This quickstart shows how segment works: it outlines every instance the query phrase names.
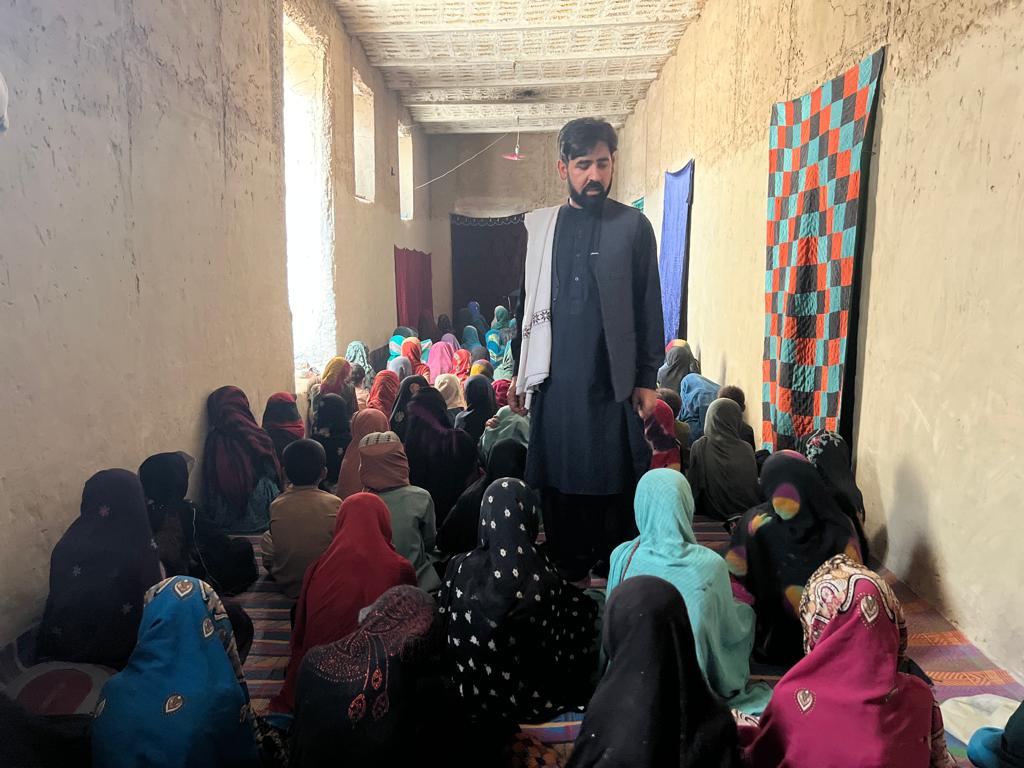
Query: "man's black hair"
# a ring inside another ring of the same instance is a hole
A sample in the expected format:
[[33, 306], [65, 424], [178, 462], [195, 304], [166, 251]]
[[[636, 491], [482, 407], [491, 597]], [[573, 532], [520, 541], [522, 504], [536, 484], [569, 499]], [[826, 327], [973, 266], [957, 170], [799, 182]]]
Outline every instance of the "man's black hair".
[[616, 130], [606, 121], [599, 118], [577, 118], [564, 125], [560, 131], [558, 137], [559, 156], [562, 161], [567, 163], [571, 160], [589, 153], [601, 142], [605, 142], [613, 155], [617, 151], [618, 141]]
[[319, 442], [309, 439], [300, 439], [287, 445], [282, 454], [282, 463], [289, 481], [296, 486], [310, 486], [319, 483], [323, 471], [326, 466], [326, 454], [324, 448]]

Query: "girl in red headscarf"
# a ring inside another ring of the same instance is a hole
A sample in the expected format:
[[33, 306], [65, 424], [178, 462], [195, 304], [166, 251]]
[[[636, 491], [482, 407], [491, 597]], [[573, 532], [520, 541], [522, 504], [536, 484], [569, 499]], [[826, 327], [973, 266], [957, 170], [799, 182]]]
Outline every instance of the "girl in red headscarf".
[[295, 395], [285, 392], [277, 392], [268, 399], [264, 412], [262, 422], [263, 429], [269, 434], [274, 444], [275, 452], [279, 462], [285, 447], [296, 440], [303, 439], [305, 435], [305, 425], [299, 413]]
[[265, 531], [269, 525], [269, 503], [279, 494], [279, 466], [271, 437], [255, 420], [244, 392], [235, 386], [224, 386], [213, 392], [207, 399], [209, 431], [205, 444], [203, 462], [204, 510], [224, 533], [255, 533]]
[[472, 357], [469, 351], [460, 348], [454, 352], [452, 373], [457, 376], [460, 382], [464, 384], [470, 373], [472, 362]]
[[283, 688], [270, 704], [271, 711], [290, 712], [294, 709], [294, 692], [300, 665], [307, 651], [312, 647], [337, 641], [356, 630], [360, 611], [371, 604], [390, 588], [403, 584], [417, 586], [416, 574], [409, 561], [397, 553], [391, 543], [392, 531], [388, 507], [376, 494], [358, 492], [345, 500], [339, 509], [332, 543], [320, 558], [307, 570], [297, 606], [290, 647], [291, 653]]
[[663, 400], [656, 400], [654, 414], [646, 420], [645, 427], [645, 436], [652, 449], [652, 457], [650, 469], [667, 468], [681, 471], [681, 456], [679, 443], [676, 439], [674, 426], [675, 418], [671, 408]]
[[400, 384], [399, 377], [395, 372], [389, 370], [380, 372], [375, 377], [367, 402], [367, 408], [373, 408], [379, 410], [390, 418], [398, 392]]
[[422, 362], [422, 345], [419, 339], [415, 337], [408, 337], [403, 342], [401, 346], [401, 355], [407, 358], [411, 365], [413, 374], [423, 376], [429, 380], [430, 374], [430, 370], [428, 365]]

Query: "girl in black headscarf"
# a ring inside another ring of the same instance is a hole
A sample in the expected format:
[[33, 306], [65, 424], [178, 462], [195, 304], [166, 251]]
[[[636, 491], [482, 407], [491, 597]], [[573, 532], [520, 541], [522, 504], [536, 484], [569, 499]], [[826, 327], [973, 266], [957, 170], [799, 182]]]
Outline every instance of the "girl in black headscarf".
[[675, 587], [660, 578], [640, 575], [629, 578], [614, 590], [606, 611], [603, 629], [603, 648], [611, 664], [590, 701], [567, 768], [669, 768], [741, 768], [738, 745], [737, 728], [728, 710], [711, 694], [699, 664], [685, 602]]
[[80, 517], [74, 521], [54, 548], [50, 563], [50, 589], [38, 638], [38, 659], [100, 664], [120, 669], [125, 665], [135, 645], [145, 594], [148, 588], [162, 579], [158, 551], [152, 536], [141, 482], [134, 473], [123, 469], [108, 469], [95, 474], [84, 486]]
[[706, 418], [703, 436], [696, 440], [690, 448], [688, 478], [692, 490], [697, 514], [725, 521], [737, 517], [761, 502], [758, 480], [758, 470], [753, 448], [740, 437], [742, 413], [739, 405], [731, 399], [719, 398], [710, 405]]
[[311, 437], [324, 447], [327, 459], [327, 475], [325, 481], [326, 486], [333, 487], [337, 483], [343, 456], [351, 441], [351, 430], [350, 425], [352, 414], [344, 398], [336, 394], [321, 395], [319, 407], [316, 414]]
[[458, 414], [455, 421], [455, 427], [464, 430], [473, 438], [474, 442], [478, 442], [483, 433], [487, 421], [493, 417], [497, 410], [496, 397], [490, 381], [486, 376], [478, 374], [469, 378], [465, 383], [466, 410]]
[[515, 439], [503, 439], [495, 443], [488, 457], [486, 473], [463, 492], [437, 534], [436, 543], [439, 550], [447, 556], [470, 551], [475, 547], [479, 536], [479, 517], [485, 491], [491, 483], [500, 478], [525, 479], [527, 447]]
[[863, 496], [855, 480], [849, 448], [844, 438], [837, 433], [822, 428], [809, 435], [802, 437], [798, 440], [798, 447], [817, 469], [825, 484], [842, 511], [850, 518], [857, 530], [863, 556], [866, 561], [870, 557], [867, 538], [863, 528], [866, 517]]
[[390, 588], [368, 608], [367, 614], [353, 633], [336, 642], [311, 649], [302, 662], [297, 685], [291, 760], [292, 766], [359, 765], [403, 766], [415, 764], [425, 748], [434, 748], [434, 733], [426, 733], [431, 711], [436, 705], [421, 682], [429, 675], [430, 663], [438, 660], [442, 638], [435, 600], [418, 588], [404, 585]]
[[196, 528], [200, 524], [197, 506], [186, 499], [188, 492], [189, 476], [194, 460], [182, 452], [169, 452], [152, 455], [140, 465], [138, 473], [145, 494], [149, 521], [158, 549], [159, 556], [167, 575], [189, 575], [189, 561], [194, 550]]
[[751, 596], [757, 618], [755, 656], [763, 662], [790, 666], [803, 657], [803, 631], [799, 616], [799, 608], [804, 586], [817, 568], [834, 555], [845, 554], [857, 563], [863, 562], [857, 535], [850, 520], [838, 507], [813, 466], [798, 452], [786, 450], [774, 454], [765, 462], [760, 479], [762, 493], [767, 501], [751, 509], [742, 516], [733, 530], [731, 545], [726, 557], [731, 576]]
[[479, 468], [475, 441], [464, 430], [451, 428], [448, 422], [446, 402], [439, 391], [432, 387], [423, 387], [410, 401], [404, 442], [409, 465], [410, 483], [428, 491], [433, 499], [437, 524], [441, 526], [458, 497], [478, 475]]
[[447, 623], [447, 667], [472, 719], [490, 729], [513, 731], [518, 723], [541, 723], [564, 711], [584, 704], [591, 692], [590, 677], [596, 667], [595, 629], [596, 603], [562, 578], [535, 546], [538, 518], [532, 491], [520, 480], [505, 478], [494, 481], [486, 491], [480, 513], [479, 538], [475, 549], [450, 560], [441, 593], [441, 609]]
[[404, 440], [407, 427], [407, 410], [409, 403], [415, 394], [421, 389], [429, 386], [427, 379], [420, 375], [410, 375], [402, 379], [399, 390], [390, 418], [390, 429]]
[[699, 367], [688, 344], [684, 341], [680, 346], [670, 346], [666, 353], [665, 362], [658, 372], [657, 377], [657, 386], [678, 392], [683, 378], [690, 373], [699, 372]]

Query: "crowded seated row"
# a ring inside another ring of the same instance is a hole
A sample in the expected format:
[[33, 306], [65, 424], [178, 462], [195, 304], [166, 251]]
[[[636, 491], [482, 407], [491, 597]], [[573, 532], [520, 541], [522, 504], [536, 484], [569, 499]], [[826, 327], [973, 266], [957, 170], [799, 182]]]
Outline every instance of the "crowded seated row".
[[[388, 342], [386, 370], [374, 371], [366, 344], [355, 342], [313, 379], [304, 416], [294, 393], [275, 393], [258, 424], [243, 391], [227, 385], [209, 395], [209, 430], [201, 465], [202, 505], [187, 498], [193, 459], [180, 451], [151, 455], [135, 473], [118, 468], [99, 472], [85, 483], [80, 513], [52, 552], [49, 594], [38, 636], [35, 661], [103, 669], [75, 712], [89, 715], [69, 725], [27, 713], [9, 701], [5, 751], [34, 754], [38, 764], [100, 766], [408, 764], [425, 761], [448, 765], [554, 765], [557, 756], [523, 745], [520, 725], [542, 723], [571, 711], [586, 712], [567, 766], [591, 766], [952, 766], [939, 711], [926, 678], [907, 657], [906, 626], [899, 601], [886, 581], [869, 569], [863, 500], [853, 478], [848, 447], [839, 435], [822, 429], [799, 441], [799, 451], [759, 452], [744, 417], [744, 392], [706, 379], [688, 344], [673, 341], [658, 376], [659, 400], [643, 428], [652, 461], [634, 490], [632, 534], [610, 553], [605, 583], [593, 561], [583, 577], [550, 557], [542, 492], [526, 484], [530, 418], [509, 405], [515, 321], [502, 306], [488, 324], [472, 304], [456, 316], [460, 329], [443, 316], [430, 328], [399, 328]], [[255, 541], [269, 585], [291, 604], [289, 663], [268, 714], [253, 711], [243, 670], [254, 625], [235, 599], [258, 579]], [[1020, 716], [1003, 733], [986, 733], [973, 752], [980, 765], [1017, 765], [1023, 750]], [[724, 557], [696, 540], [695, 517], [719, 521], [731, 539]], [[775, 688], [752, 677], [752, 664], [773, 667], [782, 675]]]

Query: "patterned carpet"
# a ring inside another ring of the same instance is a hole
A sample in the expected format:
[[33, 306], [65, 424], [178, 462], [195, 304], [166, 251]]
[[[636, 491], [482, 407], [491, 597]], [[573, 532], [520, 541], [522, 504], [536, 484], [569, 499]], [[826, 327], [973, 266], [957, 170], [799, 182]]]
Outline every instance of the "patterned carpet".
[[[910, 655], [935, 682], [935, 693], [940, 702], [952, 697], [988, 693], [996, 694], [1019, 700], [1024, 699], [1024, 687], [983, 655], [967, 638], [886, 569], [878, 568], [880, 572], [893, 587], [904, 608], [908, 624]], [[267, 581], [261, 564], [261, 577], [251, 590], [235, 599], [242, 604], [255, 623], [255, 641], [244, 668], [255, 710], [264, 713], [270, 698], [280, 689], [287, 663], [290, 630], [289, 613], [291, 602], [279, 594], [273, 581]], [[566, 746], [575, 739], [583, 715], [567, 714], [550, 723], [524, 727], [524, 731], [551, 745]], [[728, 544], [728, 536], [719, 523], [698, 520], [695, 526], [697, 536], [701, 543], [722, 553]], [[951, 751], [962, 765], [968, 765], [963, 744], [948, 736]], [[770, 670], [754, 670], [757, 677], [771, 682], [778, 679]], [[259, 554], [260, 537], [248, 537]], [[604, 587], [604, 580], [593, 580], [589, 586]]]

